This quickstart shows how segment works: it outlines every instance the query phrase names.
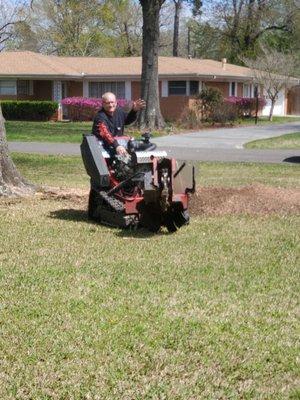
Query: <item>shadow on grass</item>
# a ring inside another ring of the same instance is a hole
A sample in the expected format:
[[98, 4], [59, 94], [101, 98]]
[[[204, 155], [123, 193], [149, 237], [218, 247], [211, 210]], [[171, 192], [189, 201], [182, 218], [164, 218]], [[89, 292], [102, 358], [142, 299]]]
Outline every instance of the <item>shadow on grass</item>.
[[87, 211], [85, 210], [71, 209], [62, 209], [54, 211], [53, 211], [49, 213], [50, 218], [58, 219], [63, 220], [80, 222], [95, 223], [88, 219]]
[[50, 218], [58, 219], [68, 221], [85, 222], [91, 225], [109, 226], [114, 232], [117, 237], [124, 238], [131, 238], [146, 239], [152, 237], [169, 235], [170, 233], [166, 231], [160, 231], [156, 233], [151, 232], [143, 228], [129, 229], [131, 228], [124, 229], [108, 225], [109, 224], [103, 224], [93, 221], [89, 219], [86, 210], [70, 209], [62, 209], [53, 211], [48, 214]]
[[147, 239], [153, 237], [170, 235], [170, 233], [166, 231], [160, 231], [156, 233], [154, 232], [149, 231], [144, 228], [138, 228], [136, 229], [129, 229], [117, 230], [119, 231], [114, 234], [118, 237], [123, 238], [130, 238]]
[[296, 163], [300, 163], [300, 156], [291, 156], [293, 157], [289, 157], [283, 160], [283, 162]]

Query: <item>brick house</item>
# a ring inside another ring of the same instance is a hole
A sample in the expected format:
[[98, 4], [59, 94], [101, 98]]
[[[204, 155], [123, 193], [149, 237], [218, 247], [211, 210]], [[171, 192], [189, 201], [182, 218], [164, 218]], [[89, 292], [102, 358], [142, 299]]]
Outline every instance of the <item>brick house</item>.
[[[116, 93], [117, 97], [129, 100], [140, 97], [141, 57], [119, 58], [77, 57], [62, 57], [45, 55], [28, 51], [10, 52], [0, 52], [0, 99], [37, 100], [54, 100], [59, 101], [66, 97], [79, 96], [99, 98], [104, 92], [109, 91]], [[254, 91], [251, 69], [227, 63], [225, 58], [221, 62], [212, 60], [165, 57], [159, 57], [159, 90], [162, 113], [166, 119], [173, 119], [179, 117], [183, 109], [203, 87], [211, 87], [220, 89], [224, 96], [236, 96], [253, 97]], [[274, 110], [274, 115], [285, 115], [292, 110], [294, 114], [300, 112], [298, 97], [293, 90], [293, 95], [289, 97], [286, 93], [280, 93], [280, 98]], [[262, 113], [268, 114], [268, 103]]]

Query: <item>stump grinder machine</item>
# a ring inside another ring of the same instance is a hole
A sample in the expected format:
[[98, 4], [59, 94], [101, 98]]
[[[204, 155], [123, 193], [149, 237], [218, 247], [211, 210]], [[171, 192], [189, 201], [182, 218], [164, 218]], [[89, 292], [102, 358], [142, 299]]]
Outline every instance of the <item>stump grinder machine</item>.
[[195, 191], [195, 184], [194, 167], [184, 162], [178, 162], [173, 158], [168, 157], [166, 152], [157, 150], [156, 145], [150, 142], [150, 134], [146, 132], [141, 140], [135, 140], [127, 136], [116, 137], [118, 143], [126, 148], [129, 153], [125, 156], [116, 155], [113, 149], [105, 148], [102, 141], [92, 134], [84, 135], [81, 147], [81, 152], [86, 171], [91, 179], [91, 188], [89, 197], [88, 212], [89, 218], [107, 225], [123, 228], [132, 228], [143, 227], [153, 232], [158, 232], [163, 225], [171, 232], [175, 232], [180, 227], [189, 223], [189, 216], [188, 209], [189, 195]]

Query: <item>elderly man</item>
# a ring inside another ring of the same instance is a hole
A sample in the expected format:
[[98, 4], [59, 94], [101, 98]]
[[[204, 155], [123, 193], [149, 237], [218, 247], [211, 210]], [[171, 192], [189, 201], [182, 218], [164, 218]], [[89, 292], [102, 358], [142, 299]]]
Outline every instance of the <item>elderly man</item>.
[[145, 107], [145, 101], [141, 99], [134, 101], [131, 111], [127, 113], [123, 110], [117, 107], [116, 96], [112, 93], [108, 92], [102, 95], [102, 107], [97, 114], [94, 120], [92, 133], [103, 140], [105, 147], [109, 148], [110, 147], [114, 148], [115, 152], [120, 155], [125, 155], [127, 152], [125, 148], [119, 144], [115, 136], [123, 136], [124, 125], [128, 125], [134, 122], [137, 116], [137, 112]]

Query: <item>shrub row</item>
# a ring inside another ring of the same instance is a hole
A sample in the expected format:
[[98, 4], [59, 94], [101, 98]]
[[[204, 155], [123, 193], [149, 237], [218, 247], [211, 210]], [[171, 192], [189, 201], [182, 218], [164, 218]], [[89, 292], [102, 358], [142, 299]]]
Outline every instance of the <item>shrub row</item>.
[[266, 104], [266, 100], [265, 99], [260, 97], [256, 99], [257, 98], [250, 98], [234, 96], [229, 97], [225, 98], [225, 102], [229, 105], [236, 107], [240, 117], [247, 116], [252, 116], [255, 112], [257, 106], [258, 108], [258, 112], [262, 110]]
[[223, 98], [222, 93], [217, 89], [211, 88], [207, 88], [202, 90], [196, 99], [192, 108], [187, 107], [183, 112], [181, 116], [180, 122], [188, 128], [195, 128], [200, 126], [202, 122], [211, 123], [219, 123], [221, 124], [232, 123], [239, 118], [249, 117], [254, 115], [257, 107], [260, 112], [266, 104], [266, 102], [264, 98], [231, 97]]
[[17, 120], [40, 121], [45, 121], [50, 119], [56, 112], [58, 107], [58, 103], [53, 101], [22, 101], [6, 100], [2, 100], [1, 104], [3, 115], [6, 120]]

